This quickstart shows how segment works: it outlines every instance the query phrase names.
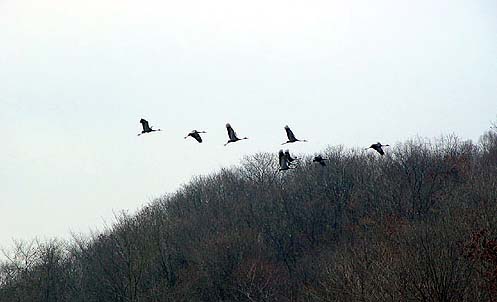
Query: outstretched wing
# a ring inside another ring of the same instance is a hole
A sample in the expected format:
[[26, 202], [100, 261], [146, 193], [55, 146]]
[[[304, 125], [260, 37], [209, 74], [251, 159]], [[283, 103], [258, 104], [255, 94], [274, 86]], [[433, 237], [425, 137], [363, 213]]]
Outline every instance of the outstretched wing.
[[152, 130], [149, 126], [149, 124], [147, 120], [143, 119], [140, 120], [141, 125], [142, 123], [143, 131], [147, 132]]
[[377, 146], [373, 148], [375, 149], [373, 150], [375, 150], [380, 154], [383, 156], [385, 154], [381, 146]]
[[290, 126], [286, 126], [284, 127], [287, 134], [288, 139], [289, 141], [293, 141], [297, 140], [295, 136], [289, 127]]
[[369, 147], [371, 148], [378, 152], [379, 154], [384, 155], [384, 151], [382, 149], [382, 145], [379, 143], [375, 143], [377, 144], [373, 144]]
[[230, 140], [236, 140], [237, 138], [237, 136], [235, 132], [229, 123], [227, 123], [226, 126], [228, 134]]
[[200, 143], [202, 143], [202, 139], [199, 133], [197, 132], [192, 132], [190, 135], [194, 138]]

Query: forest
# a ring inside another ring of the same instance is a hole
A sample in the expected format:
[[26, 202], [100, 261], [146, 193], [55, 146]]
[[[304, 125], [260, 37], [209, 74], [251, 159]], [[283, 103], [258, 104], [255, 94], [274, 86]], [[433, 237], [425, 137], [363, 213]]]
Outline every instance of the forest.
[[462, 140], [453, 135], [432, 139], [415, 137], [385, 149], [385, 157], [371, 150], [331, 146], [319, 153], [330, 159], [323, 166], [312, 162], [311, 155], [302, 155], [295, 169], [280, 172], [276, 153], [259, 153], [243, 158], [239, 165], [222, 169], [213, 174], [195, 177], [175, 192], [158, 198], [135, 213], [119, 212], [108, 227], [89, 234], [72, 236], [70, 240], [18, 240], [4, 249], [0, 269], [0, 302], [67, 301], [80, 302], [216, 301], [497, 301], [497, 131], [489, 130], [476, 142]]

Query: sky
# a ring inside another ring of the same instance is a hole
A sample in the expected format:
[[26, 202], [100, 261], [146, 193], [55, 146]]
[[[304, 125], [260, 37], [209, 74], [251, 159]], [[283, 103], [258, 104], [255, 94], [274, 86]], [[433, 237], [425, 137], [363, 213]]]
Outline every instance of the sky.
[[[277, 152], [286, 139], [283, 127], [288, 124], [298, 137], [310, 141], [289, 146], [293, 153], [315, 153], [330, 145], [361, 147], [379, 141], [392, 144], [417, 136], [432, 137], [449, 134], [476, 141], [497, 117], [497, 2], [493, 0], [348, 0], [304, 1], [280, 0], [144, 1], [118, 0], [0, 0], [0, 122], [2, 137], [0, 152], [0, 247], [11, 245], [13, 239], [71, 238], [71, 233], [88, 233], [112, 222], [114, 213], [124, 210], [132, 213], [163, 194], [173, 192], [196, 175], [208, 174], [239, 163], [243, 156], [257, 152]], [[225, 146], [227, 121], [241, 135], [250, 139]], [[163, 131], [138, 137], [141, 117]], [[184, 137], [191, 129], [207, 130], [202, 145]]]

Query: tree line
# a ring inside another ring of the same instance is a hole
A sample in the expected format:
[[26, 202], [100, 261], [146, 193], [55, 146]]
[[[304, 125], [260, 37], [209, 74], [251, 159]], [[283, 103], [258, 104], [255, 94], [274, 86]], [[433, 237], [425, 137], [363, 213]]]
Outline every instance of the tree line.
[[434, 140], [415, 138], [392, 147], [384, 157], [357, 149], [331, 146], [321, 153], [330, 159], [325, 167], [313, 163], [310, 157], [301, 158], [297, 169], [278, 173], [277, 155], [262, 152], [244, 158], [239, 166], [224, 169], [209, 175], [196, 177], [174, 193], [164, 195], [143, 208], [136, 214], [119, 213], [112, 224], [101, 231], [86, 235], [74, 235], [71, 240], [17, 241], [4, 252], [4, 260], [0, 265], [0, 301], [96, 301], [142, 302], [149, 301], [460, 301], [497, 301], [497, 132], [490, 130], [475, 143], [448, 136]]

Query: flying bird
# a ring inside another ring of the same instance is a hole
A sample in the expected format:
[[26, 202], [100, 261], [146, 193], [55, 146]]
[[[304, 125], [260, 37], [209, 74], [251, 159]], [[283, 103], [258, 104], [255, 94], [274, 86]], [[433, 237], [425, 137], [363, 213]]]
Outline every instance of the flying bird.
[[200, 135], [200, 133], [205, 133], [207, 132], [203, 131], [192, 130], [188, 135], [184, 137], [185, 139], [189, 137], [187, 136], [190, 136], [197, 140], [200, 143], [202, 143], [202, 139]]
[[290, 165], [289, 164], [289, 160], [285, 153], [284, 154], [283, 150], [280, 150], [279, 153], [279, 164], [280, 168], [279, 171], [287, 170], [291, 169]]
[[137, 135], [139, 136], [143, 134], [148, 133], [155, 131], [161, 131], [161, 129], [152, 129], [149, 125], [148, 121], [142, 118], [140, 121], [140, 124], [141, 122], [143, 128], [142, 132]]
[[238, 138], [236, 133], [233, 129], [229, 123], [227, 123], [226, 126], [229, 138], [229, 139], [226, 144], [223, 145], [226, 146], [227, 144], [239, 141], [239, 140], [248, 139], [247, 137], [242, 138]]
[[288, 141], [284, 143], [282, 143], [282, 145], [284, 144], [296, 142], [298, 141], [303, 142], [308, 142], [305, 140], [301, 140], [297, 139], [292, 131], [288, 125], [287, 124], [284, 128], [286, 132], [288, 139]]
[[286, 149], [284, 153], [284, 154], [287, 159], [289, 163], [291, 163], [299, 158], [293, 158], [290, 154], [288, 149]]
[[325, 162], [324, 161], [329, 159], [324, 158], [320, 155], [318, 155], [314, 157], [313, 162], [318, 162], [320, 165], [325, 166], [326, 166]]
[[373, 144], [368, 148], [365, 149], [367, 150], [371, 148], [378, 152], [379, 154], [383, 156], [385, 154], [382, 148], [383, 147], [390, 146], [387, 144], [388, 145], [383, 145], [379, 142], [375, 143], [377, 144]]

